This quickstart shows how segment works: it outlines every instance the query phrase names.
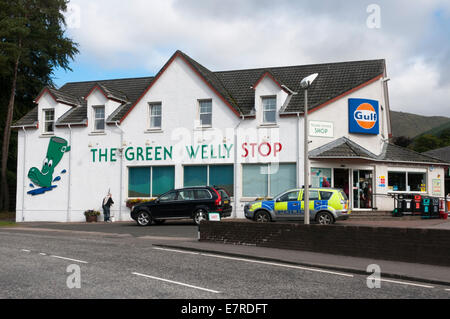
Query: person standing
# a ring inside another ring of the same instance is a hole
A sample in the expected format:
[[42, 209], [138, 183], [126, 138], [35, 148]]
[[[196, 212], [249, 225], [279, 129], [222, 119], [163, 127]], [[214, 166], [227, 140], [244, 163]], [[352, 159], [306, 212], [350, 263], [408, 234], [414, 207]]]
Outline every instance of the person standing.
[[102, 206], [104, 214], [104, 221], [107, 222], [111, 222], [110, 217], [110, 208], [114, 203], [113, 199], [112, 201], [112, 196], [110, 192], [108, 192], [107, 196], [103, 199]]

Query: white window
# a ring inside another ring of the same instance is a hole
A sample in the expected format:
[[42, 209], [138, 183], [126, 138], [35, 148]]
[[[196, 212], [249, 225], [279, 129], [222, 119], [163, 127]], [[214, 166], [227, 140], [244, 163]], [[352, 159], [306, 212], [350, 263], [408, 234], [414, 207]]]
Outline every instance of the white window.
[[43, 115], [44, 123], [43, 129], [44, 133], [49, 134], [55, 133], [54, 132], [54, 126], [55, 118], [54, 109], [48, 109], [43, 111]]
[[162, 108], [161, 103], [150, 103], [149, 106], [150, 121], [149, 126], [150, 129], [161, 129], [162, 125]]
[[426, 173], [418, 172], [402, 172], [388, 171], [388, 185], [390, 191], [399, 192], [403, 191], [412, 192], [426, 192], [427, 186], [426, 180], [427, 176]]
[[264, 97], [262, 98], [263, 112], [263, 123], [268, 124], [272, 124], [276, 123], [276, 97]]
[[212, 101], [210, 100], [202, 100], [204, 101], [199, 101], [199, 112], [200, 126], [203, 127], [211, 127], [212, 125]]
[[103, 106], [95, 106], [94, 109], [94, 131], [99, 132], [101, 132], [105, 130], [105, 107]]

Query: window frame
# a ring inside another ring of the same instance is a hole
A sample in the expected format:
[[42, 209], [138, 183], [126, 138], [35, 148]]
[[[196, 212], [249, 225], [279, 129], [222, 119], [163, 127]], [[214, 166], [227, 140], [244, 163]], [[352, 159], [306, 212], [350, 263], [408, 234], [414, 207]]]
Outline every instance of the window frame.
[[[175, 185], [176, 173], [176, 166], [174, 165], [156, 165], [152, 166], [128, 166], [127, 169], [127, 193], [128, 199], [132, 199], [145, 198], [145, 199], [158, 198], [167, 193], [175, 189], [176, 183]], [[140, 197], [135, 197], [129, 196], [130, 192], [130, 169], [134, 169], [132, 168], [147, 168], [150, 170], [149, 179], [149, 197], [139, 196]], [[161, 194], [157, 195], [154, 194], [154, 188], [153, 181], [154, 173], [153, 169], [156, 168], [161, 168], [163, 167], [169, 167], [173, 168], [173, 185], [174, 189], [168, 190], [168, 191]]]
[[[399, 170], [388, 170], [387, 175], [387, 181], [388, 193], [401, 193], [399, 194], [406, 193], [417, 193], [426, 194], [428, 191], [428, 173], [424, 171]], [[399, 191], [398, 189], [397, 191], [388, 189], [391, 185], [390, 186], [390, 181], [389, 174], [392, 173], [398, 173], [405, 174], [405, 190]], [[425, 191], [418, 191], [408, 190], [408, 186], [410, 189], [409, 180], [409, 174], [423, 174], [424, 176]]]
[[[212, 185], [211, 182], [210, 176], [210, 171], [211, 167], [218, 166], [228, 166], [232, 168], [233, 172], [234, 172], [234, 165], [236, 164], [203, 164], [201, 165], [183, 165], [183, 186], [184, 188], [188, 188], [193, 187], [193, 188], [203, 186], [208, 186], [212, 187], [217, 186], [222, 188], [223, 190], [224, 188], [227, 193], [229, 191], [227, 190], [220, 185]], [[186, 186], [185, 183], [185, 168], [188, 167], [206, 167], [206, 185], [198, 185]], [[235, 182], [234, 178], [234, 174], [233, 175], [233, 182], [231, 192], [234, 192], [234, 186]], [[234, 197], [234, 193], [233, 193], [227, 196], [231, 197]]]
[[[277, 96], [275, 95], [271, 95], [273, 96], [262, 96], [261, 99], [261, 104], [262, 114], [261, 123], [264, 125], [275, 125], [278, 123], [277, 120]], [[265, 101], [269, 101], [267, 100], [274, 100], [274, 108], [269, 110], [266, 110], [265, 105]], [[268, 113], [269, 112], [273, 112], [274, 114], [274, 121], [266, 121], [266, 113]]]
[[[272, 174], [270, 172], [271, 167], [271, 163], [243, 163], [241, 169], [241, 198], [247, 199], [263, 197], [266, 198], [270, 198], [275, 199], [279, 194], [280, 193], [274, 194], [272, 197], [270, 194], [272, 190], [271, 185], [271, 178]], [[265, 196], [245, 196], [244, 193], [244, 167], [247, 166], [259, 166], [260, 168], [264, 167], [264, 168], [267, 172], [267, 195]], [[282, 163], [278, 163], [278, 165], [292, 165], [297, 173], [297, 163], [293, 162], [284, 162]], [[297, 174], [296, 172], [295, 174], [295, 185], [291, 189], [287, 189], [286, 192], [289, 192], [289, 190], [295, 190], [297, 186], [298, 178]]]
[[[105, 105], [94, 105], [93, 107], [92, 105], [93, 113], [93, 132], [97, 133], [101, 133], [105, 132], [106, 128], [106, 110]], [[103, 119], [99, 118], [97, 118], [97, 110], [99, 109], [103, 109]], [[103, 129], [98, 129], [97, 126], [97, 122], [101, 120], [103, 120]]]
[[[199, 127], [202, 128], [211, 128], [213, 125], [213, 106], [212, 99], [200, 99], [202, 100], [198, 100], [198, 119]], [[202, 103], [210, 103], [210, 112], [202, 112]], [[210, 117], [210, 124], [203, 124], [202, 121], [202, 115], [209, 115]]]
[[[54, 135], [55, 133], [55, 109], [53, 108], [42, 109], [43, 113], [43, 134], [48, 135]], [[52, 112], [53, 114], [53, 120], [49, 121], [48, 119], [47, 121], [47, 116], [46, 116], [48, 112]], [[47, 123], [52, 123], [52, 131], [48, 131], [47, 128]]]
[[[162, 130], [162, 102], [149, 102], [148, 105], [148, 130]], [[153, 118], [157, 118], [159, 117], [160, 119], [160, 126], [152, 126], [152, 120]], [[153, 107], [158, 107], [159, 105], [160, 110], [159, 115], [153, 115]]]

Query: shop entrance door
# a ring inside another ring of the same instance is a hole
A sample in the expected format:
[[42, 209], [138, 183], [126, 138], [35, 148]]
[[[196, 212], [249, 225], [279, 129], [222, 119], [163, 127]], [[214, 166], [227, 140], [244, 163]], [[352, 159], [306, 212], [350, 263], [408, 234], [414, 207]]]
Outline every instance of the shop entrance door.
[[369, 170], [353, 170], [353, 209], [371, 209], [373, 206], [373, 171]]
[[349, 169], [334, 169], [333, 176], [334, 174], [334, 186], [332, 187], [342, 189], [347, 196], [347, 198], [350, 198], [350, 192], [349, 194], [350, 188], [350, 180], [349, 182], [350, 177], [349, 173]]

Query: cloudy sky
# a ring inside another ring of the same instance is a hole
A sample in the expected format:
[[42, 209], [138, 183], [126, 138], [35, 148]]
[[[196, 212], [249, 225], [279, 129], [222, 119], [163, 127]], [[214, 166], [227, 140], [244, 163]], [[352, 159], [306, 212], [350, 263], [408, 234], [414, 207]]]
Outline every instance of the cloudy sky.
[[80, 44], [80, 53], [71, 65], [73, 72], [55, 71], [55, 82], [58, 86], [68, 82], [155, 75], [176, 50], [180, 49], [212, 71], [229, 70], [243, 68], [265, 67], [384, 58], [387, 62], [391, 107], [395, 110], [427, 115], [437, 115], [450, 116], [450, 0], [367, 0], [128, 0], [71, 0], [70, 10], [67, 14], [68, 35]]

